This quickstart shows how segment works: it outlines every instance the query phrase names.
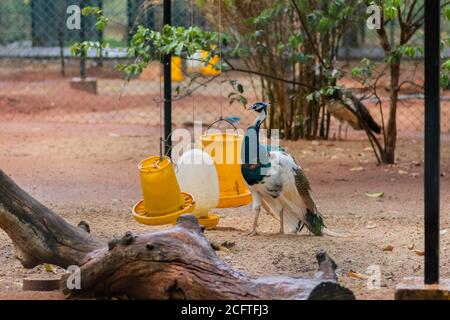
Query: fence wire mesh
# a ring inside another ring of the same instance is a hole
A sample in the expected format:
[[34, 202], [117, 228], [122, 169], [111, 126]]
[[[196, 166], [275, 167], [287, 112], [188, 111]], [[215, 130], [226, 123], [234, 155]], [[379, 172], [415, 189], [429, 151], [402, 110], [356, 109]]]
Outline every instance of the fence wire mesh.
[[[0, 4], [0, 120], [15, 121], [54, 121], [66, 123], [112, 123], [157, 126], [161, 124], [161, 107], [158, 101], [161, 96], [161, 65], [157, 62], [151, 63], [139, 77], [126, 82], [122, 73], [114, 69], [115, 63], [125, 63], [125, 49], [130, 40], [130, 36], [139, 24], [158, 29], [162, 23], [162, 9], [159, 5], [146, 9], [146, 0], [56, 0], [52, 1], [40, 0], [19, 1], [15, 0], [2, 0]], [[247, 126], [254, 118], [239, 104], [229, 104], [227, 96], [231, 88], [227, 81], [231, 79], [238, 79], [244, 86], [250, 103], [261, 98], [261, 85], [259, 77], [241, 73], [226, 73], [212, 80], [188, 97], [173, 97], [173, 123], [176, 127], [191, 126], [194, 121], [201, 121], [206, 125], [221, 117], [240, 117], [240, 126]], [[423, 131], [423, 98], [411, 86], [411, 92], [406, 91], [401, 94], [397, 115], [397, 126], [399, 131]], [[111, 21], [104, 33], [95, 30], [95, 18], [83, 18], [82, 30], [68, 30], [66, 26], [67, 9], [69, 5], [99, 6]], [[93, 41], [103, 39], [112, 46], [100, 56], [90, 55], [86, 62], [86, 76], [88, 80], [81, 85], [77, 78], [82, 73], [79, 59], [70, 55], [70, 44], [84, 39]], [[173, 24], [187, 26], [192, 24], [210, 28], [200, 9], [195, 6], [195, 1], [173, 0], [172, 4]], [[348, 60], [349, 66], [356, 62], [350, 58], [360, 57], [369, 52], [376, 53], [379, 48], [368, 48], [369, 44], [375, 43], [373, 34], [356, 32], [356, 37], [344, 39], [342, 60]], [[190, 79], [184, 76], [190, 64], [184, 61], [174, 61], [175, 67], [183, 70], [174, 70], [182, 79], [173, 82], [173, 88], [186, 86]], [[442, 132], [450, 132], [450, 104], [444, 99], [442, 106]], [[423, 80], [423, 68], [420, 62], [405, 62], [404, 73], [414, 69], [417, 75], [413, 78], [419, 83]], [[375, 104], [368, 101], [367, 105], [374, 115], [380, 121], [379, 110]], [[338, 122], [332, 121], [332, 130], [337, 130]], [[384, 103], [384, 114], [388, 115], [388, 103]], [[389, 94], [386, 83], [384, 94], [386, 100]], [[410, 64], [418, 64], [417, 68], [412, 68]], [[349, 81], [348, 86], [354, 85]]]

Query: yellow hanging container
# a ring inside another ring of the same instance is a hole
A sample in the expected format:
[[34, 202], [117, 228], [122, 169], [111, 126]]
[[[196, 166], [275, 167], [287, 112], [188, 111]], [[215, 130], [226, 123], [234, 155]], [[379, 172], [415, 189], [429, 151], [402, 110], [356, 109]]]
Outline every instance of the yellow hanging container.
[[199, 138], [203, 149], [206, 152], [213, 158], [217, 171], [219, 180], [220, 198], [217, 208], [223, 208], [236, 207], [246, 205], [252, 202], [251, 194], [241, 172], [241, 163], [240, 159], [243, 140], [243, 135], [236, 133], [207, 133]]
[[133, 215], [136, 220], [142, 223], [152, 225], [158, 225], [174, 223], [181, 214], [189, 213], [193, 211], [195, 207], [195, 201], [192, 195], [181, 191], [177, 180], [175, 174], [172, 162], [169, 157], [165, 157], [161, 160], [159, 156], [154, 156], [144, 160], [139, 163], [140, 178], [143, 196], [144, 199], [138, 202], [133, 209]]
[[175, 82], [180, 82], [184, 80], [183, 69], [182, 70], [183, 67], [181, 58], [177, 56], [173, 56], [171, 59], [171, 73], [172, 81]]
[[220, 75], [221, 71], [214, 68], [214, 67], [219, 61], [219, 57], [218, 55], [214, 55], [209, 61], [207, 65], [205, 65], [205, 63], [209, 54], [209, 52], [204, 50], [202, 52], [202, 64], [201, 73], [206, 76], [213, 76]]

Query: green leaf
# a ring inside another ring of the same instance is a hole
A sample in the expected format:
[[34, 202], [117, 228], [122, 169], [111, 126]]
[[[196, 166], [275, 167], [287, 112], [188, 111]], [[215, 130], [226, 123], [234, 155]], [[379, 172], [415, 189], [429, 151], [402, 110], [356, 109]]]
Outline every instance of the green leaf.
[[318, 26], [318, 31], [322, 33], [324, 33], [328, 31], [332, 28], [333, 25], [331, 20], [330, 19], [326, 17], [322, 17], [319, 21]]
[[446, 61], [442, 64], [442, 66], [443, 68], [450, 72], [450, 59]]
[[83, 16], [96, 15], [101, 15], [102, 11], [99, 7], [85, 6], [81, 11], [81, 12]]
[[175, 52], [174, 52], [176, 56], [180, 56], [182, 53], [184, 47], [184, 43], [182, 42], [180, 42], [176, 47]]
[[246, 97], [242, 96], [240, 96], [239, 99], [240, 103], [245, 106], [248, 104], [248, 101]]
[[447, 20], [450, 20], [450, 7], [446, 7], [444, 10], [444, 15]]
[[365, 194], [367, 197], [374, 198], [382, 198], [384, 196], [384, 192], [369, 192]]
[[396, 6], [392, 5], [388, 6], [385, 5], [383, 8], [383, 12], [386, 18], [388, 19], [392, 19], [396, 18], [398, 14], [398, 10]]
[[354, 67], [352, 70], [352, 76], [355, 77], [362, 75], [364, 69], [361, 67]]

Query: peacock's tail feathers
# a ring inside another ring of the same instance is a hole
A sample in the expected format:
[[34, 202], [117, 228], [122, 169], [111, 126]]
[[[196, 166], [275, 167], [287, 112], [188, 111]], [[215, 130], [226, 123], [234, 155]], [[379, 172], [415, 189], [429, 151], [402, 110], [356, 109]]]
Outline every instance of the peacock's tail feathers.
[[323, 234], [323, 229], [327, 227], [325, 225], [323, 219], [323, 218], [319, 212], [315, 213], [314, 213], [309, 209], [307, 209], [306, 214], [305, 224], [309, 231], [310, 230], [314, 235], [318, 236], [322, 236]]

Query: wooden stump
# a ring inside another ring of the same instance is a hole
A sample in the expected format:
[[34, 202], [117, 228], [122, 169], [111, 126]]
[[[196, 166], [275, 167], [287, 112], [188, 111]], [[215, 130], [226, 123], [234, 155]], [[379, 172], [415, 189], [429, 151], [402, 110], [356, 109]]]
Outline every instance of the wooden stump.
[[424, 285], [424, 278], [414, 277], [405, 278], [403, 282], [397, 286], [397, 289], [395, 295], [395, 300], [450, 300], [450, 279], [441, 279], [440, 284], [432, 285]]
[[83, 79], [78, 77], [74, 77], [76, 78], [72, 78], [70, 84], [73, 89], [79, 90], [87, 92], [94, 94], [97, 94], [97, 80], [96, 78], [88, 77]]
[[23, 280], [23, 285], [22, 287], [23, 291], [51, 291], [60, 290], [61, 288], [61, 279], [54, 279], [32, 278], [26, 278], [24, 279]]

